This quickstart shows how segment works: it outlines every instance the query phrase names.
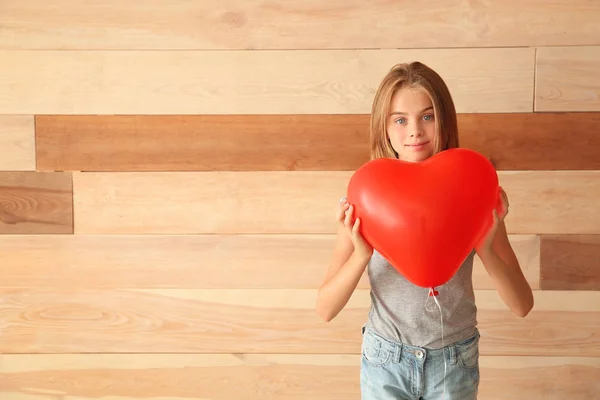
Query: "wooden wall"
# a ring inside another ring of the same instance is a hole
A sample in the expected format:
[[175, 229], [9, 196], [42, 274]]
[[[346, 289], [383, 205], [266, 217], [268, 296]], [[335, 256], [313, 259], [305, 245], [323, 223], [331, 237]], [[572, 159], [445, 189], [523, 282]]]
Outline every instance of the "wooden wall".
[[449, 83], [459, 112], [462, 144], [493, 158], [512, 205], [506, 224], [526, 275], [535, 291], [536, 307], [525, 320], [513, 316], [500, 301], [478, 259], [475, 274], [481, 334], [481, 399], [591, 399], [600, 397], [600, 5], [594, 0], [473, 2], [321, 1], [272, 2], [252, 0], [226, 2], [192, 1], [140, 1], [4, 0], [0, 4], [0, 396], [1, 400], [188, 399], [304, 399], [359, 399], [360, 328], [369, 307], [368, 283], [364, 278], [346, 309], [329, 325], [314, 313], [316, 290], [326, 270], [333, 242], [335, 208], [353, 170], [367, 160], [368, 114], [374, 90], [385, 72], [396, 62], [420, 60], [438, 70]]

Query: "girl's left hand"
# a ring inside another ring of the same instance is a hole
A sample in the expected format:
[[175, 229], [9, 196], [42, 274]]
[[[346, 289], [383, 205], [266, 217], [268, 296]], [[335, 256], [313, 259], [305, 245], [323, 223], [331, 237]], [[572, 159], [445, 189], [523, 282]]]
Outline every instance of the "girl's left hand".
[[497, 208], [492, 211], [493, 215], [493, 221], [492, 225], [490, 229], [486, 235], [480, 243], [480, 249], [478, 250], [489, 251], [492, 247], [492, 245], [499, 223], [504, 220], [504, 219], [508, 213], [509, 205], [508, 196], [501, 186], [499, 189], [500, 211], [499, 212]]

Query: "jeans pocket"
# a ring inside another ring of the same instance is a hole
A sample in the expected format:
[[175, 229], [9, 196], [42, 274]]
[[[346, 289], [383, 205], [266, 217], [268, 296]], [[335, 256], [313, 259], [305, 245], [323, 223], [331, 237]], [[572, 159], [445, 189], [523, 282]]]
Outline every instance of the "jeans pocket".
[[479, 333], [476, 333], [474, 336], [456, 344], [455, 347], [457, 354], [457, 359], [459, 366], [465, 370], [469, 371], [477, 369], [479, 366]]
[[391, 352], [386, 348], [382, 346], [382, 342], [377, 338], [367, 333], [363, 336], [363, 340], [361, 348], [362, 356], [363, 360], [368, 364], [374, 366], [380, 366], [384, 365], [390, 361], [391, 357]]

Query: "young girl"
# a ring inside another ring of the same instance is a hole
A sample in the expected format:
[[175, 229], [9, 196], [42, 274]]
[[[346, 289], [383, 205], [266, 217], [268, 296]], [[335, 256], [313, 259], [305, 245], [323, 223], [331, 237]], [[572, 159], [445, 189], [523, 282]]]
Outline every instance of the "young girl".
[[[533, 295], [508, 239], [504, 219], [508, 211], [508, 198], [501, 189], [502, 213], [493, 212], [494, 223], [479, 248], [473, 250], [450, 281], [438, 288], [438, 301], [443, 313], [442, 319], [437, 308], [432, 311], [425, 310], [429, 290], [410, 283], [364, 240], [360, 232], [360, 219], [353, 219], [353, 205], [342, 199], [338, 213], [338, 231], [336, 244], [328, 271], [318, 292], [317, 312], [326, 322], [334, 319], [347, 303], [367, 266], [371, 289], [371, 306], [367, 321], [362, 328], [363, 337], [360, 381], [362, 400], [412, 399], [456, 399], [465, 400], [476, 399], [479, 385], [479, 335], [472, 279], [473, 259], [476, 253], [491, 277], [502, 300], [518, 316], [525, 317], [533, 307]], [[372, 108], [370, 134], [371, 158], [396, 158], [410, 162], [420, 162], [443, 150], [459, 147], [457, 118], [454, 104], [446, 84], [437, 73], [421, 62], [395, 65], [384, 78], [376, 92]], [[439, 251], [443, 251], [444, 243], [439, 243]]]

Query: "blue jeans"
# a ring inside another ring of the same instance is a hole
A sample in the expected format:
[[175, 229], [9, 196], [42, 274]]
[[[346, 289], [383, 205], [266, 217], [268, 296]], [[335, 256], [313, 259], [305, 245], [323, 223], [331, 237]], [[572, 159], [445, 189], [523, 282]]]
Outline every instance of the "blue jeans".
[[[363, 336], [360, 378], [361, 400], [441, 400], [444, 393], [443, 400], [477, 400], [479, 381], [479, 330], [470, 338], [434, 350], [411, 346], [386, 339], [369, 329], [363, 328]], [[445, 394], [444, 391], [444, 374], [445, 378]], [[444, 361], [446, 359], [446, 375]]]

